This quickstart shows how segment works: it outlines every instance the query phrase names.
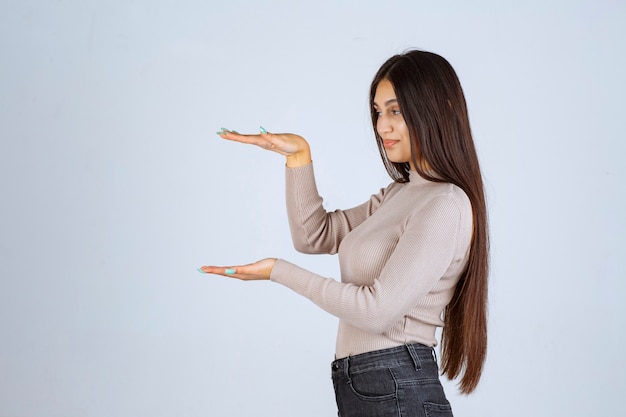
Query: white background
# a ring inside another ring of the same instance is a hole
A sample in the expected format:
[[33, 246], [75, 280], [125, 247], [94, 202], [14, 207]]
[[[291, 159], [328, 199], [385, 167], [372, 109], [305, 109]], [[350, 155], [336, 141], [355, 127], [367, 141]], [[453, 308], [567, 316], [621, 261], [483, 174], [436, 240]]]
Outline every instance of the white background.
[[456, 69], [464, 87], [488, 195], [492, 242], [489, 357], [480, 387], [471, 397], [458, 396], [453, 382], [445, 385], [456, 416], [617, 416], [625, 386], [626, 186], [624, 116], [626, 105], [626, 5], [617, 1], [266, 1], [50, 1], [0, 0], [0, 417], [73, 416], [336, 416], [329, 366], [333, 354], [336, 319], [277, 283], [242, 282], [196, 273], [199, 265], [244, 263], [268, 256], [282, 257], [323, 275], [338, 277], [336, 257], [298, 255], [291, 245], [284, 208], [283, 157], [219, 139], [214, 133], [222, 127], [256, 133], [259, 127], [302, 134], [310, 141], [320, 189], [328, 209], [352, 207], [389, 182], [377, 152], [369, 120], [367, 97], [370, 80], [387, 57], [411, 47], [442, 53]]

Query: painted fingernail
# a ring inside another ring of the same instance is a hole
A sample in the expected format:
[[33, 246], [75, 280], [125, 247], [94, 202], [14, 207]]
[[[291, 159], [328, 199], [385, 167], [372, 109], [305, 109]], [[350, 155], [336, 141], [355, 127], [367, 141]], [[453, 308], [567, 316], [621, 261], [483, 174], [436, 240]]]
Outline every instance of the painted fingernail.
[[203, 274], [206, 274], [206, 272], [204, 272], [201, 268], [197, 268], [197, 271]]
[[268, 133], [266, 129], [264, 127], [260, 126], [260, 131], [262, 134], [266, 134]]
[[231, 275], [236, 273], [235, 269], [226, 269], [224, 274]]

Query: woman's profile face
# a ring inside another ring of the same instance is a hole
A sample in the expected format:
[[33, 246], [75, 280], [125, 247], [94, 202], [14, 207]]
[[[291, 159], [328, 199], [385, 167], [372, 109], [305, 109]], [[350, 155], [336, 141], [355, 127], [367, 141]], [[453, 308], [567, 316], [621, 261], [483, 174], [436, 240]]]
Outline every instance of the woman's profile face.
[[391, 162], [398, 163], [404, 163], [408, 162], [411, 166], [411, 170], [415, 170], [411, 158], [411, 145], [409, 132], [397, 100], [394, 88], [389, 80], [383, 79], [378, 85], [376, 89], [373, 106], [378, 115], [378, 119], [376, 125], [376, 129], [382, 141], [387, 157]]

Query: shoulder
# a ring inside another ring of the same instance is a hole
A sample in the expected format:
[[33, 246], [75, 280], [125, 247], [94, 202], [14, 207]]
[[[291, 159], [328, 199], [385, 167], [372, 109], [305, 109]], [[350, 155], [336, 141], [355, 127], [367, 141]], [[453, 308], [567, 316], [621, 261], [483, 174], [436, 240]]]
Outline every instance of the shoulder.
[[377, 193], [372, 195], [372, 198], [380, 201], [381, 202], [397, 194], [406, 187], [410, 183], [391, 182], [386, 186], [380, 189]]
[[460, 208], [469, 209], [471, 210], [471, 203], [469, 198], [465, 192], [459, 187], [453, 184], [449, 183], [440, 183], [440, 193], [437, 197], [448, 200], [457, 204]]
[[421, 185], [415, 196], [416, 201], [420, 203], [415, 204], [413, 214], [418, 214], [423, 215], [427, 213], [436, 217], [441, 217], [441, 216], [458, 218], [462, 222], [471, 221], [472, 215], [472, 208], [470, 200], [466, 193], [459, 187], [451, 183], [439, 182], [428, 182]]

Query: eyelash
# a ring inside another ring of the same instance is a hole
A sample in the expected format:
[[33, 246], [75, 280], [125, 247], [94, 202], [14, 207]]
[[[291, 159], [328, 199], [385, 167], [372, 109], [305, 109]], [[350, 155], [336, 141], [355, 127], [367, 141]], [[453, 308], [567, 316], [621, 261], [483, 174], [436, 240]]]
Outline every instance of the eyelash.
[[[394, 115], [400, 115], [402, 114], [400, 110], [395, 110], [395, 109], [390, 112]], [[381, 116], [382, 112], [380, 111], [375, 110], [375, 114], [379, 117]]]

